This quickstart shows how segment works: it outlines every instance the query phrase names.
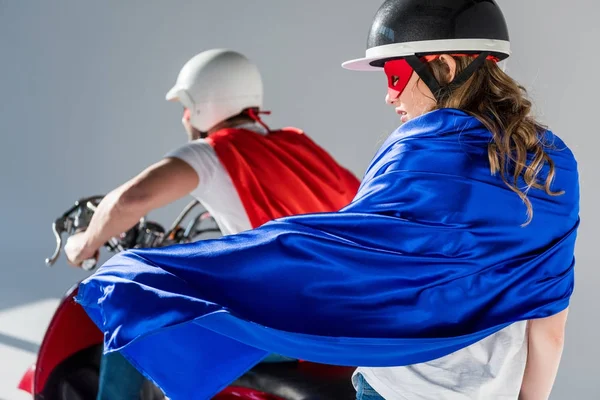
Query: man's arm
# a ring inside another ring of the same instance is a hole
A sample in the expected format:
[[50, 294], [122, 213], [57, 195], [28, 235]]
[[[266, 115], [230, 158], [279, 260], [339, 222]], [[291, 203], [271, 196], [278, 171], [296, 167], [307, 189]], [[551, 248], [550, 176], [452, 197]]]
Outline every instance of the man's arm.
[[568, 312], [568, 308], [563, 311], [547, 318], [532, 320], [529, 321], [528, 332], [528, 354], [526, 368], [519, 398], [519, 400], [547, 400], [551, 392], [557, 373], [563, 350], [565, 333], [565, 329]]
[[199, 182], [198, 174], [189, 164], [177, 158], [166, 158], [151, 166], [129, 181], [112, 191], [100, 202], [87, 230], [83, 233], [71, 237], [64, 248], [71, 264], [78, 266], [86, 259], [94, 257], [100, 247], [112, 237], [116, 236], [129, 229], [150, 211], [170, 203], [188, 194], [198, 186]]

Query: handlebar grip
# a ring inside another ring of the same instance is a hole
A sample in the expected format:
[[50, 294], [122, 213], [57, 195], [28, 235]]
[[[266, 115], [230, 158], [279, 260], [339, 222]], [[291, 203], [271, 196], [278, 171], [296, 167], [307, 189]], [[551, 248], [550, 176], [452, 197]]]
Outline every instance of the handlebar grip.
[[83, 270], [90, 271], [96, 268], [97, 264], [97, 260], [95, 258], [91, 258], [91, 259], [84, 260], [81, 265], [81, 267]]

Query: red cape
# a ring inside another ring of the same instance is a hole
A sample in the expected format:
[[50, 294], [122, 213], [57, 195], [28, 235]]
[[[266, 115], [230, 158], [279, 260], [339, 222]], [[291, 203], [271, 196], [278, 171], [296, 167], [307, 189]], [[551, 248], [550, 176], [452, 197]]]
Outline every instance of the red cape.
[[340, 165], [326, 152], [301, 131], [294, 128], [286, 128], [263, 135], [249, 130], [232, 128], [222, 130], [213, 134], [207, 138], [232, 179], [253, 228], [280, 217], [300, 214], [337, 211], [350, 203], [357, 192], [360, 182], [352, 173]]

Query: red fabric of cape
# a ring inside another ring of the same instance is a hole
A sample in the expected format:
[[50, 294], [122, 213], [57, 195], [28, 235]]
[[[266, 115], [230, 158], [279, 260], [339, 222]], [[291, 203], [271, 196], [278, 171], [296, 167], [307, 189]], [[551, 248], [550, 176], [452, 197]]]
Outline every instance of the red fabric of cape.
[[246, 211], [253, 228], [280, 217], [300, 214], [337, 211], [350, 203], [356, 194], [360, 183], [352, 173], [340, 165], [325, 151], [300, 130], [293, 128], [286, 128], [263, 135], [252, 131], [236, 128], [220, 130], [207, 138], [230, 176]]

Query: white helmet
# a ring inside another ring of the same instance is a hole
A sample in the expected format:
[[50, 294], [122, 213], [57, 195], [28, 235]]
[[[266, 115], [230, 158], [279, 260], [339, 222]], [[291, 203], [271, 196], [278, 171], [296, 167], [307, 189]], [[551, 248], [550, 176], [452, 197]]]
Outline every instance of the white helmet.
[[261, 76], [257, 67], [241, 54], [227, 49], [212, 49], [198, 54], [189, 60], [180, 71], [175, 86], [166, 94], [166, 99], [170, 101], [177, 100], [190, 110], [190, 121], [191, 125], [202, 132], [206, 132], [219, 123], [238, 114], [248, 108], [262, 108], [263, 96], [263, 86]]

